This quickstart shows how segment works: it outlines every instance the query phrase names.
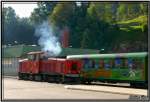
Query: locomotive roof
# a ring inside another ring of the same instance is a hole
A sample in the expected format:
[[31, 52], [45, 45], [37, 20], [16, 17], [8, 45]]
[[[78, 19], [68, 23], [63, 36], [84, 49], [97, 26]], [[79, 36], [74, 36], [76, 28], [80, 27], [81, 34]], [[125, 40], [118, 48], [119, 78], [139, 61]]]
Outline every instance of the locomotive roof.
[[48, 60], [56, 60], [65, 61], [67, 59], [59, 58], [48, 58]]
[[134, 53], [121, 53], [107, 54], [93, 54], [79, 55], [71, 55], [67, 56], [67, 59], [76, 59], [89, 58], [113, 58], [120, 57], [124, 58], [133, 57], [143, 57], [147, 56], [148, 53], [146, 52], [138, 52]]

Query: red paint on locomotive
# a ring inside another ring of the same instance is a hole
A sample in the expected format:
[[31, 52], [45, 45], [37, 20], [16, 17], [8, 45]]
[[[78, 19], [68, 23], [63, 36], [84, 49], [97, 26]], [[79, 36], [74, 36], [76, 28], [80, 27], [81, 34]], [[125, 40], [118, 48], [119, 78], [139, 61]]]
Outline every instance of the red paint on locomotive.
[[77, 77], [80, 73], [80, 71], [82, 67], [82, 62], [79, 60], [72, 60], [57, 58], [47, 58], [47, 60], [43, 59], [42, 59], [39, 57], [43, 54], [40, 52], [35, 52], [37, 53], [31, 52], [33, 53], [29, 53], [29, 55], [33, 55], [33, 59], [30, 59], [23, 61], [20, 62], [19, 71], [19, 73], [23, 73], [32, 75], [36, 74], [36, 75], [40, 74], [38, 75], [56, 75], [69, 76], [71, 77], [77, 75]]

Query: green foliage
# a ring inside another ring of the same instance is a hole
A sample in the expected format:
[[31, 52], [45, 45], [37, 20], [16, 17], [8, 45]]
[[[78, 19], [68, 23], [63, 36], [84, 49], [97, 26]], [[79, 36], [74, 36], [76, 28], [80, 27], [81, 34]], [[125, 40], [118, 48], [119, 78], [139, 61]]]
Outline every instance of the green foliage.
[[[14, 32], [13, 28], [14, 30], [16, 26], [15, 24], [17, 23], [17, 19], [15, 11], [10, 7], [6, 8], [3, 8], [2, 13], [2, 20], [3, 18], [2, 23], [2, 28], [3, 26], [2, 33], [2, 37], [5, 39], [1, 42], [4, 43], [8, 43], [12, 41], [13, 37], [13, 35], [12, 35]], [[5, 38], [4, 36], [5, 34]]]
[[51, 15], [52, 12], [56, 4], [56, 2], [38, 2], [38, 8], [35, 8], [31, 15], [30, 19], [33, 24], [36, 25], [42, 23], [42, 22], [47, 20], [48, 16]]
[[[74, 48], [86, 48], [97, 49], [99, 50], [104, 49], [105, 53], [119, 52], [142, 51], [147, 51], [147, 34], [148, 36], [147, 12], [148, 2], [81, 2], [81, 5], [77, 5], [76, 2], [38, 2], [38, 8], [35, 8], [30, 18], [21, 19], [17, 17], [13, 9], [9, 8], [6, 8], [3, 10], [2, 17], [5, 18], [3, 22], [5, 28], [3, 34], [5, 37], [5, 43], [12, 42], [17, 39], [20, 43], [34, 43], [38, 41], [33, 37], [34, 33], [34, 27], [40, 24], [44, 21], [48, 20], [52, 25], [61, 30], [67, 27], [69, 30], [69, 46], [72, 46]], [[11, 35], [11, 40], [10, 38]]]
[[88, 13], [90, 17], [95, 17], [99, 19], [100, 20], [102, 20], [106, 22], [112, 22], [113, 13], [112, 8], [112, 4], [111, 3], [107, 3], [103, 2], [105, 3], [91, 3], [87, 11], [87, 13]]
[[147, 17], [148, 19], [147, 15], [144, 15], [140, 16], [136, 18], [130, 20], [122, 21], [118, 22], [118, 24], [128, 24], [129, 25], [133, 23], [144, 24], [142, 23], [147, 23]]
[[61, 27], [65, 26], [69, 24], [72, 16], [73, 15], [73, 11], [74, 7], [73, 3], [58, 3], [54, 9], [51, 15], [50, 14], [50, 19], [49, 20], [55, 25]]
[[21, 18], [17, 17], [14, 10], [10, 7], [6, 8], [3, 8], [3, 13], [2, 20], [3, 18], [2, 26], [3, 24], [2, 28], [3, 26], [2, 33], [2, 39], [3, 37], [2, 43], [5, 44], [12, 44], [12, 45], [20, 43], [19, 44], [25, 43], [28, 44], [31, 44], [35, 42], [34, 39], [35, 41], [34, 34], [34, 29], [32, 25], [31, 26], [30, 22], [28, 18]]
[[139, 3], [133, 2], [134, 3], [128, 2], [119, 2], [118, 5], [117, 12], [118, 10], [117, 15], [117, 20], [121, 21], [133, 19], [141, 15], [147, 15], [147, 6], [148, 8], [147, 3], [143, 2]]

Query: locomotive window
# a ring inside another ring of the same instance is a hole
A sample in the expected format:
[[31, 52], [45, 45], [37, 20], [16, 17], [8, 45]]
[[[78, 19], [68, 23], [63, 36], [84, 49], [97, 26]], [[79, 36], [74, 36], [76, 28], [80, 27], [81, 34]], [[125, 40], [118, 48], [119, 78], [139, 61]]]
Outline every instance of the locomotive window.
[[29, 55], [28, 58], [30, 60], [34, 59], [33, 58], [33, 56]]
[[36, 59], [34, 60], [38, 61], [40, 57], [40, 55], [38, 54], [34, 56], [36, 56]]
[[29, 60], [30, 60], [34, 61], [35, 59], [35, 55], [29, 55]]

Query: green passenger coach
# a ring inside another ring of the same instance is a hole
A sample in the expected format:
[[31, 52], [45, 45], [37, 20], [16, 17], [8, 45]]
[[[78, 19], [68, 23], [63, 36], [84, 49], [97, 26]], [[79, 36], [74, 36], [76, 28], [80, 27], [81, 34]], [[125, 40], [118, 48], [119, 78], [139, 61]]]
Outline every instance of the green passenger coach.
[[137, 52], [135, 53], [126, 53], [108, 54], [96, 54], [78, 55], [73, 55], [67, 56], [67, 59], [78, 59], [82, 60], [83, 64], [82, 67], [83, 65], [80, 75], [80, 79], [85, 82], [98, 81], [107, 82], [111, 82], [115, 83], [120, 82], [125, 82], [130, 83], [131, 86], [138, 87], [147, 87], [148, 75], [148, 53], [146, 52]]

